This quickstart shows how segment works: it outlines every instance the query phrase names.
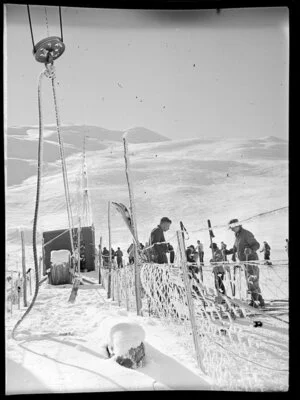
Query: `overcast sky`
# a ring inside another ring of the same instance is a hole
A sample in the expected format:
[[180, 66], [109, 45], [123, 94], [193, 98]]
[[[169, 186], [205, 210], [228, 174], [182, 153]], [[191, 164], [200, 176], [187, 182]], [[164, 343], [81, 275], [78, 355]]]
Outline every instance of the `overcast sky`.
[[[188, 11], [111, 10], [62, 7], [63, 35], [66, 51], [55, 63], [57, 74], [61, 121], [65, 123], [97, 125], [109, 129], [123, 130], [135, 126], [143, 126], [174, 139], [204, 136], [257, 137], [272, 135], [288, 139], [288, 71], [289, 63], [288, 8], [270, 8], [223, 10], [217, 15], [215, 10]], [[43, 64], [36, 62], [32, 54], [32, 45], [26, 5], [6, 5], [7, 34], [5, 44], [7, 59], [5, 71], [7, 118], [7, 126], [38, 125], [37, 88], [38, 75], [43, 69]], [[34, 39], [36, 43], [47, 36], [60, 36], [58, 8], [41, 6], [31, 6]], [[43, 106], [45, 123], [55, 123], [50, 81], [46, 80], [43, 89]]]

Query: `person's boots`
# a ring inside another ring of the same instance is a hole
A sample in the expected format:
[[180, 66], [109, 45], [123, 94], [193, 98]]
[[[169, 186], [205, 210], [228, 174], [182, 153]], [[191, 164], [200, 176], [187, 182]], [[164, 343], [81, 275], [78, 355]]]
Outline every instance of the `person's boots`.
[[259, 299], [260, 307], [265, 307], [265, 303], [263, 297], [260, 295], [259, 294]]

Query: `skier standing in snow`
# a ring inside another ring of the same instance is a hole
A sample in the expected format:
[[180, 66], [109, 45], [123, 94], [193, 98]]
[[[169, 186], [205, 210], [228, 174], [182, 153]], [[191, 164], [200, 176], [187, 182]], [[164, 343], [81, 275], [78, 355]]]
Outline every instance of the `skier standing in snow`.
[[222, 240], [221, 245], [221, 251], [223, 256], [223, 260], [226, 261], [227, 261], [227, 256], [226, 254], [227, 246]]
[[134, 255], [133, 257], [134, 250], [134, 246], [132, 242], [127, 250], [129, 260], [129, 264], [133, 264], [134, 262]]
[[203, 244], [199, 241], [201, 240], [197, 240], [197, 251], [199, 255], [200, 263], [200, 265], [203, 265], [204, 261], [203, 262], [204, 256], [204, 251]]
[[85, 248], [85, 242], [81, 242], [80, 249], [80, 269], [82, 270], [86, 269], [86, 265]]
[[260, 252], [264, 252], [264, 260], [270, 260], [270, 251], [271, 249], [269, 245], [265, 240], [263, 243], [264, 244], [262, 250], [260, 250]]
[[122, 260], [123, 254], [123, 253], [120, 249], [120, 247], [118, 247], [116, 253], [117, 260], [117, 264], [118, 268], [122, 268], [123, 266]]
[[[227, 254], [231, 254], [236, 253], [239, 261], [247, 261], [258, 260], [257, 250], [259, 249], [260, 245], [251, 232], [243, 228], [237, 219], [230, 220], [228, 225], [229, 229], [235, 233], [235, 242], [232, 249], [227, 250]], [[248, 288], [251, 294], [251, 298], [250, 305], [256, 307], [257, 307], [257, 301], [263, 308], [265, 304], [264, 300], [261, 294], [261, 290], [259, 286], [259, 267], [255, 264], [246, 264], [245, 266]]]
[[150, 236], [149, 245], [152, 246], [150, 251], [152, 263], [153, 262], [160, 264], [168, 263], [167, 254], [166, 254], [169, 250], [169, 245], [166, 241], [164, 236], [164, 232], [168, 231], [172, 222], [169, 218], [165, 217], [160, 219], [160, 223], [157, 227], [152, 230]]
[[109, 251], [105, 248], [107, 247], [104, 247], [102, 252], [103, 262], [103, 266], [108, 266], [109, 256]]
[[[219, 264], [218, 264], [213, 267], [213, 272], [215, 276], [215, 284], [217, 291], [221, 291], [223, 293], [221, 294], [226, 294], [225, 286], [224, 285], [223, 281], [225, 273], [225, 271], [223, 265]], [[218, 263], [223, 261], [223, 257], [222, 252], [218, 247], [216, 243], [212, 243], [210, 246], [211, 250], [212, 248], [213, 255], [213, 259], [210, 260], [211, 263]]]

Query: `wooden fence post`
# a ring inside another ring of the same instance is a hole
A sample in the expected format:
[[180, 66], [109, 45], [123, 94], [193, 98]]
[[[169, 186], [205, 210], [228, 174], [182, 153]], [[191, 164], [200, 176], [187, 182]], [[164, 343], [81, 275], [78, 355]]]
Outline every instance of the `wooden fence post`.
[[27, 307], [27, 280], [26, 269], [25, 250], [24, 232], [22, 230], [21, 232], [22, 251], [22, 267], [23, 285], [23, 301], [24, 307]]
[[133, 245], [134, 243], [134, 256], [135, 278], [135, 287], [136, 301], [137, 315], [142, 315], [141, 287], [140, 272], [140, 265], [138, 261], [138, 257], [137, 244], [139, 244], [137, 232], [137, 228], [135, 211], [135, 207], [133, 190], [130, 173], [130, 162], [129, 158], [127, 140], [127, 136], [128, 132], [123, 133], [124, 154], [125, 162], [125, 170], [128, 187], [130, 204], [131, 218], [131, 222], [133, 229], [135, 239]]
[[101, 284], [101, 271], [103, 259], [102, 258], [102, 236], [100, 237], [99, 252], [99, 269], [98, 273], [99, 277], [99, 284]]
[[14, 286], [13, 277], [13, 272], [11, 272], [11, 316], [13, 313], [13, 300], [14, 292], [14, 288], [13, 284]]
[[31, 294], [32, 296], [32, 288], [31, 273], [31, 268], [30, 270], [27, 275], [28, 275], [29, 285], [30, 296]]
[[110, 298], [111, 296], [111, 282], [112, 276], [111, 278], [112, 270], [112, 264], [111, 245], [111, 203], [109, 200], [108, 205], [108, 224], [109, 242], [109, 266], [108, 281], [108, 285], [107, 298]]
[[125, 292], [126, 308], [128, 312], [129, 310], [129, 301], [128, 296], [127, 279], [127, 274], [126, 269], [128, 265], [124, 266], [124, 278], [125, 288]]
[[202, 361], [202, 356], [198, 340], [197, 328], [195, 316], [194, 311], [194, 306], [193, 301], [190, 284], [190, 280], [188, 274], [187, 260], [186, 257], [184, 241], [182, 232], [177, 231], [177, 238], [179, 246], [180, 256], [180, 263], [182, 268], [184, 285], [186, 291], [187, 299], [189, 314], [191, 325], [196, 356], [198, 366], [205, 374], [205, 370]]
[[117, 298], [119, 308], [121, 306], [121, 302], [120, 287], [120, 278], [121, 272], [120, 268], [117, 267], [116, 271], [116, 275], [117, 281], [116, 279], [117, 289]]
[[43, 257], [41, 255], [39, 259], [38, 271], [39, 281], [41, 280], [42, 274], [42, 268], [41, 270], [42, 261]]
[[20, 306], [21, 292], [21, 282], [20, 271], [18, 274], [17, 286], [18, 302], [18, 310], [20, 310]]

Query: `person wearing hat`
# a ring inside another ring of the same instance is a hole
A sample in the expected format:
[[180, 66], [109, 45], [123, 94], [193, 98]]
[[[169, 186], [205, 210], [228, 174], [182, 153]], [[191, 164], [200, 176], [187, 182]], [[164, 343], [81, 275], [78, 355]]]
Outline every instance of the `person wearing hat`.
[[[259, 260], [257, 252], [258, 248], [259, 250], [260, 245], [251, 232], [243, 228], [240, 222], [236, 219], [231, 219], [228, 224], [228, 228], [234, 232], [235, 236], [235, 242], [232, 249], [227, 250], [227, 254], [231, 254], [236, 253], [236, 254], [240, 262], [246, 261]], [[250, 305], [256, 307], [258, 302], [262, 307], [265, 305], [264, 302], [259, 285], [259, 267], [255, 264], [246, 264], [245, 266], [247, 282], [249, 291], [251, 294], [251, 300]]]
[[166, 241], [163, 233], [168, 231], [172, 222], [169, 218], [163, 217], [160, 221], [159, 225], [151, 231], [149, 243], [150, 246], [154, 246], [151, 249], [151, 259], [153, 262], [161, 264], [168, 263], [167, 253], [169, 250], [169, 245]]

